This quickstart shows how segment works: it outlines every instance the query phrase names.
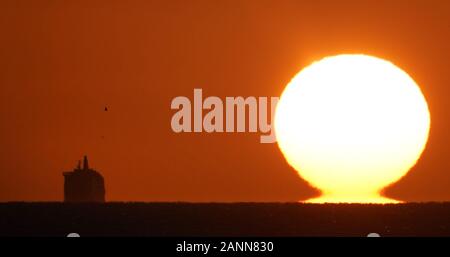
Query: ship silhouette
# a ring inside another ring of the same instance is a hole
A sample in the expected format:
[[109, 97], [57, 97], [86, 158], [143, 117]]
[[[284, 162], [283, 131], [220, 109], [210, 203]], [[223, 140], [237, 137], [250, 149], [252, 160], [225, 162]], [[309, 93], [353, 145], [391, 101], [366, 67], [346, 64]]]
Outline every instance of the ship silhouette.
[[63, 172], [64, 180], [64, 202], [105, 202], [105, 190], [104, 179], [102, 175], [94, 169], [89, 168], [88, 160], [87, 156], [84, 156], [83, 163], [83, 167], [81, 167], [81, 163], [79, 160], [77, 167], [72, 171], [67, 172]]

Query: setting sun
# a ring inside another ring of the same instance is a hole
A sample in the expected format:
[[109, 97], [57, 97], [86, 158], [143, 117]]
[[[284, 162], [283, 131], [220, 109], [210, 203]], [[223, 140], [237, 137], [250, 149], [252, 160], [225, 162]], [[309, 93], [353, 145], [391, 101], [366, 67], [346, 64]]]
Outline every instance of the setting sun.
[[277, 106], [275, 117], [275, 132], [279, 146], [288, 163], [297, 170], [300, 176], [322, 191], [322, 197], [309, 200], [311, 202], [343, 202], [382, 203], [397, 202], [380, 195], [381, 189], [397, 181], [413, 167], [424, 149], [427, 141], [430, 125], [430, 116], [426, 101], [419, 87], [407, 73], [386, 60], [366, 55], [339, 55], [325, 58], [308, 66], [296, 75], [286, 87]]

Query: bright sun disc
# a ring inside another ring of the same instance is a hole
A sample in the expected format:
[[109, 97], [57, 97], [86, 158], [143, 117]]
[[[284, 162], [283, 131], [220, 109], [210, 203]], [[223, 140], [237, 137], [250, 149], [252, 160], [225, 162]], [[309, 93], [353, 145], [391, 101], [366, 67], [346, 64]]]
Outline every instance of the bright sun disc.
[[379, 195], [382, 189], [404, 176], [417, 161], [424, 149], [428, 138], [430, 123], [430, 115], [426, 101], [419, 87], [408, 74], [388, 61], [367, 55], [339, 55], [325, 58], [308, 66], [296, 75], [286, 87], [277, 106], [275, 116], [275, 131], [279, 147], [290, 165], [296, 169], [301, 177], [323, 192], [321, 197], [309, 201], [314, 202], [345, 202], [380, 203], [397, 202]]

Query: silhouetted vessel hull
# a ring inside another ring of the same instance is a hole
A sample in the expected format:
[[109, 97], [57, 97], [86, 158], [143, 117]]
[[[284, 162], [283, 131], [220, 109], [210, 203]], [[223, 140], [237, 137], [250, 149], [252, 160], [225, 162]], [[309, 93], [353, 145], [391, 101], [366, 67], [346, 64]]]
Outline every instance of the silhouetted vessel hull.
[[72, 171], [63, 173], [64, 179], [64, 202], [105, 202], [105, 191], [104, 180], [101, 174], [94, 170], [89, 168], [88, 163], [87, 157], [85, 155], [84, 159], [83, 168], [80, 167], [80, 162], [77, 168]]

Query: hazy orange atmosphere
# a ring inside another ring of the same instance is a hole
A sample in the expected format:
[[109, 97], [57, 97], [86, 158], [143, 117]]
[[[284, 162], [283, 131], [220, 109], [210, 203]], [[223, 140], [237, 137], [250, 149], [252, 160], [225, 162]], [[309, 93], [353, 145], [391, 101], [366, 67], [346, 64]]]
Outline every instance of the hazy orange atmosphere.
[[450, 1], [383, 0], [379, 1], [270, 1], [260, 0], [238, 1], [101, 1], [97, 0], [41, 1], [5, 0], [0, 6], [0, 201], [63, 201], [63, 172], [72, 170], [84, 155], [88, 155], [90, 165], [105, 176], [107, 201], [127, 201], [260, 202], [305, 200], [319, 193], [307, 184], [286, 161], [276, 144], [260, 144], [258, 133], [173, 133], [170, 122], [175, 111], [170, 108], [171, 100], [178, 95], [193, 98], [193, 88], [203, 88], [203, 96], [279, 96], [295, 74], [312, 62], [327, 56], [349, 53], [373, 55], [390, 61], [405, 71], [416, 81], [427, 101], [431, 119], [430, 133], [426, 147], [418, 162], [406, 176], [385, 191], [386, 196], [405, 201], [450, 201], [450, 62]]

